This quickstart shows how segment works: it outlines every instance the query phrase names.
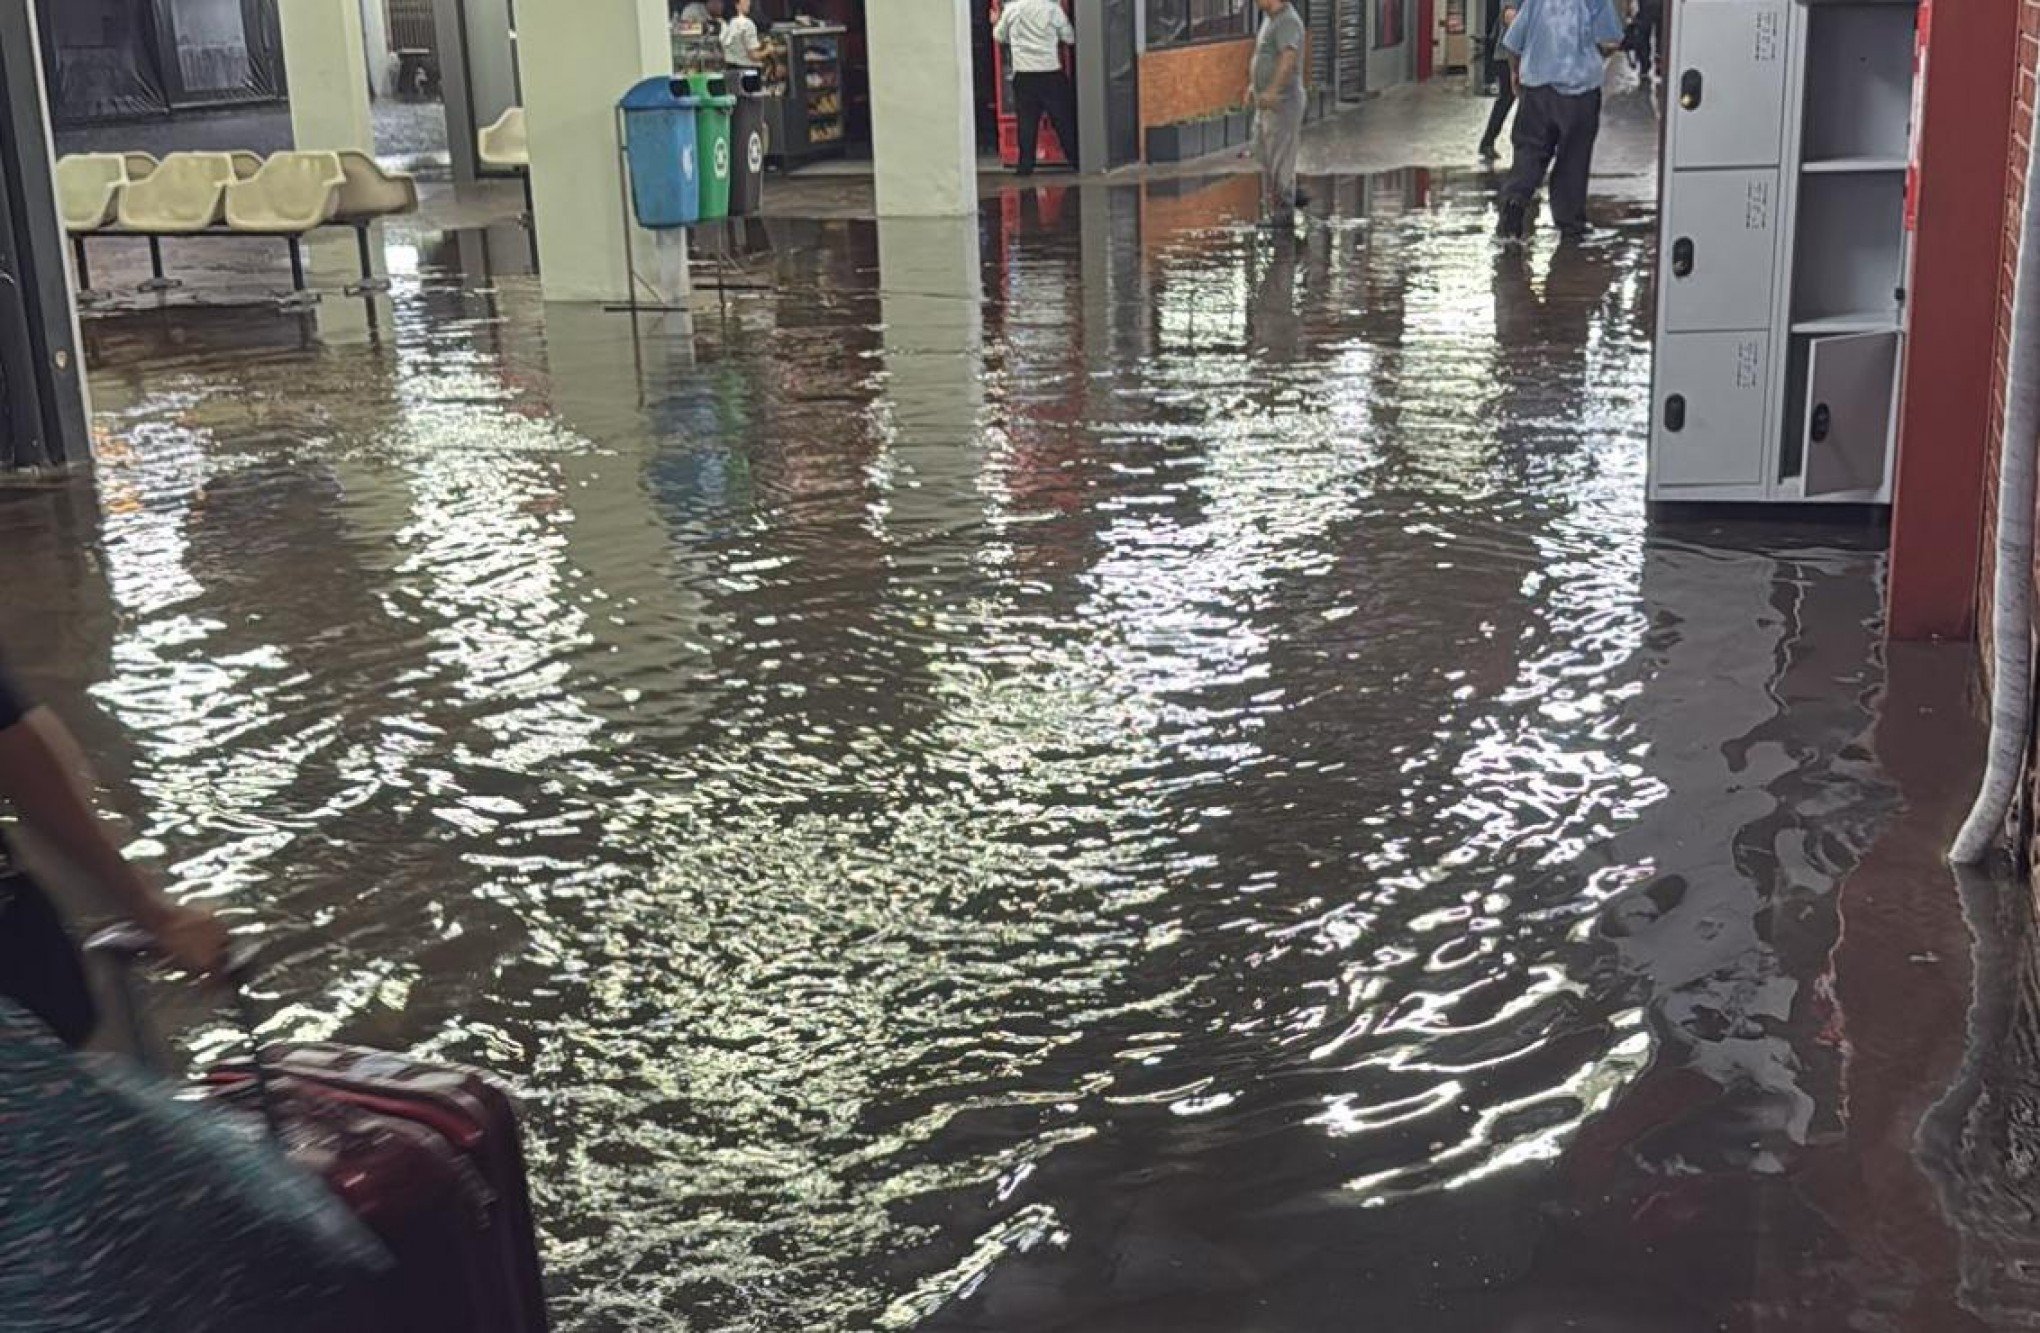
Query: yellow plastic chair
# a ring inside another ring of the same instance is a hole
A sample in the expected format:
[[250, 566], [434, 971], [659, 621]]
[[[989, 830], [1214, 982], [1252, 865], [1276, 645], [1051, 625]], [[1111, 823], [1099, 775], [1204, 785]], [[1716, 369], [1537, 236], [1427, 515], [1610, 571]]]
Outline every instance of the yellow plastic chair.
[[153, 277], [141, 285], [143, 291], [161, 291], [180, 285], [165, 275], [162, 252], [162, 237], [202, 233], [218, 225], [223, 215], [225, 188], [234, 177], [232, 158], [228, 153], [180, 152], [167, 155], [147, 176], [137, 180], [130, 174], [127, 185], [121, 190], [118, 208], [118, 228], [148, 237]]
[[67, 231], [74, 236], [98, 231], [114, 224], [118, 217], [120, 198], [128, 179], [126, 163], [121, 154], [77, 154], [64, 156], [57, 162], [55, 179], [62, 221]]
[[304, 234], [334, 220], [347, 177], [336, 152], [281, 152], [271, 156], [253, 176], [225, 186], [224, 218], [231, 232], [280, 236], [289, 240], [294, 290], [305, 291], [301, 239]]
[[521, 106], [514, 106], [507, 109], [497, 121], [479, 131], [477, 138], [478, 155], [483, 165], [503, 170], [527, 170], [531, 164], [525, 112]]
[[361, 265], [361, 281], [354, 291], [387, 290], [388, 279], [375, 276], [369, 236], [370, 225], [380, 218], [416, 212], [420, 204], [416, 180], [408, 174], [385, 171], [370, 155], [357, 150], [343, 150], [337, 154], [345, 177], [334, 221], [355, 228]]
[[121, 154], [80, 154], [61, 157], [56, 164], [55, 180], [62, 222], [72, 241], [78, 290], [82, 296], [100, 296], [92, 290], [86, 237], [110, 227], [117, 221], [120, 196], [127, 183], [127, 165]]
[[199, 233], [217, 225], [223, 216], [226, 186], [235, 178], [231, 156], [225, 153], [178, 152], [168, 155], [145, 179], [131, 180], [119, 195], [118, 222], [123, 229], [154, 236]]
[[500, 171], [513, 171], [520, 174], [525, 198], [525, 215], [528, 222], [533, 217], [534, 209], [530, 171], [530, 155], [526, 115], [522, 106], [514, 106], [507, 109], [497, 121], [481, 130], [477, 137], [478, 158], [483, 166]]
[[233, 163], [236, 180], [246, 180], [251, 178], [261, 170], [265, 160], [261, 155], [250, 150], [232, 150], [229, 155]]
[[129, 151], [121, 154], [125, 162], [128, 180], [132, 182], [144, 179], [153, 173], [159, 165], [159, 159], [150, 153], [142, 151]]

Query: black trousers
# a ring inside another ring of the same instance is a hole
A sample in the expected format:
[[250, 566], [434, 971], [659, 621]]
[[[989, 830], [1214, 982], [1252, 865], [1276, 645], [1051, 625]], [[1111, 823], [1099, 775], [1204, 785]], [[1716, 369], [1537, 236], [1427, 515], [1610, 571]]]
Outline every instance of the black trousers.
[[1547, 86], [1527, 86], [1521, 89], [1513, 134], [1514, 161], [1502, 197], [1529, 204], [1550, 175], [1550, 210], [1553, 222], [1563, 230], [1584, 227], [1593, 151], [1600, 124], [1602, 97], [1600, 90], [1578, 95], [1563, 94]]
[[1499, 141], [1503, 129], [1516, 103], [1517, 97], [1512, 64], [1506, 60], [1496, 62], [1496, 74], [1498, 89], [1480, 147], [1484, 151], [1492, 149]]
[[1631, 27], [1631, 45], [1641, 77], [1647, 81], [1656, 76], [1657, 70], [1659, 35], [1661, 28], [1661, 0], [1640, 0]]
[[1078, 162], [1076, 109], [1073, 88], [1063, 71], [1036, 73], [1016, 73], [1013, 77], [1019, 140], [1019, 170], [1025, 174], [1035, 169], [1041, 118], [1046, 115], [1062, 145], [1065, 157], [1074, 169]]

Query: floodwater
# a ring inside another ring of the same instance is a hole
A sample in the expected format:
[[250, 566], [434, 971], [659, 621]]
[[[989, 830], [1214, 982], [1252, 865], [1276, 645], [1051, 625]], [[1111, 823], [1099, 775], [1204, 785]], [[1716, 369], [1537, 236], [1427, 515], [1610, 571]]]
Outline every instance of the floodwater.
[[[290, 319], [253, 309], [110, 315], [87, 324], [101, 432], [98, 491], [15, 494], [0, 507], [19, 573], [1, 596], [16, 664], [74, 717], [172, 880], [275, 940], [270, 1032], [395, 1046], [499, 1069], [523, 1089], [555, 1313], [563, 1330], [1935, 1330], [2040, 1326], [2020, 1248], [2030, 1246], [2031, 1001], [2010, 897], [1939, 866], [1978, 748], [1966, 654], [1881, 646], [1879, 533], [1861, 525], [1648, 520], [1641, 501], [1648, 374], [1648, 222], [1618, 209], [1593, 244], [1498, 254], [1480, 180], [1415, 171], [1321, 183], [1327, 222], [1282, 239], [1242, 226], [1251, 180], [1009, 194], [972, 224], [779, 223], [752, 232], [741, 288], [694, 324], [540, 305], [514, 230], [427, 237], [397, 255], [394, 297]], [[223, 1050], [232, 1031], [195, 1013], [194, 1050]], [[1993, 946], [1971, 969], [1971, 918]]]

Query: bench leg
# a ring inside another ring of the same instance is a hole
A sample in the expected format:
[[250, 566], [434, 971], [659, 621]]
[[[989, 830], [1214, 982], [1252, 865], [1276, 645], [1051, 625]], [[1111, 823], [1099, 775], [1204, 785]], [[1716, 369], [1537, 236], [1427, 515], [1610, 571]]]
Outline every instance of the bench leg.
[[161, 292], [175, 289], [182, 286], [181, 281], [168, 278], [165, 274], [161, 237], [149, 236], [148, 241], [151, 262], [152, 276], [149, 280], [139, 285], [138, 290], [145, 292]]
[[372, 249], [370, 242], [370, 223], [355, 224], [361, 275], [360, 282], [348, 290], [350, 295], [358, 295], [386, 291], [391, 287], [388, 278], [377, 276], [374, 269]]
[[280, 310], [290, 312], [305, 310], [319, 303], [320, 293], [308, 289], [303, 256], [303, 237], [299, 235], [286, 236], [291, 262], [293, 290], [279, 297], [277, 303]]
[[77, 233], [72, 238], [76, 271], [77, 286], [81, 294], [91, 290], [91, 276], [85, 236]]

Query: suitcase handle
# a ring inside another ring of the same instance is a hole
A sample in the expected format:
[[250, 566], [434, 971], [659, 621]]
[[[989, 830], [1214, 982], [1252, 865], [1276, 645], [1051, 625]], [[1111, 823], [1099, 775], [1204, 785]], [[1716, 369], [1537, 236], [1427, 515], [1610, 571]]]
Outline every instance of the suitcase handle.
[[[92, 935], [83, 946], [86, 951], [109, 959], [122, 967], [133, 968], [162, 961], [164, 955], [156, 938], [144, 928], [132, 922], [117, 922]], [[236, 943], [230, 946], [222, 975], [236, 990], [253, 979], [259, 969], [261, 949], [256, 943]]]
[[[272, 1141], [282, 1144], [281, 1120], [277, 1110], [269, 1066], [257, 1036], [258, 1021], [246, 988], [259, 969], [261, 947], [253, 943], [232, 944], [222, 976], [226, 982], [237, 1021], [248, 1040], [251, 1068], [261, 1114]], [[85, 942], [84, 952], [113, 961], [120, 975], [118, 991], [127, 1025], [138, 1052], [147, 1049], [147, 1034], [131, 984], [133, 970], [163, 960], [160, 944], [150, 932], [133, 922], [118, 922], [97, 932]]]

